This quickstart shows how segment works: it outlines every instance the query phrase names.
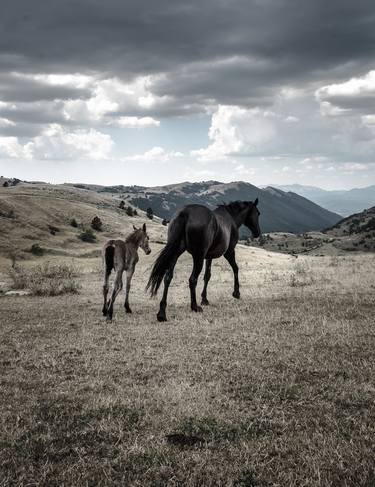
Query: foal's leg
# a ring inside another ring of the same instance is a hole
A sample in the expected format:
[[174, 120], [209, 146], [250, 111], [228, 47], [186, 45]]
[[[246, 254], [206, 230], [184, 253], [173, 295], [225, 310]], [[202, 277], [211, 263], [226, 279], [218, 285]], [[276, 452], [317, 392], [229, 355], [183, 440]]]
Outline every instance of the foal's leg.
[[167, 299], [168, 291], [170, 284], [173, 278], [174, 268], [180, 255], [183, 253], [183, 250], [172, 260], [164, 278], [164, 287], [162, 299], [161, 298], [159, 311], [157, 315], [157, 321], [162, 322], [167, 321], [166, 312]]
[[114, 303], [117, 296], [122, 289], [123, 285], [122, 279], [123, 269], [118, 269], [116, 273], [112, 292], [111, 297], [108, 304], [107, 313], [107, 320], [110, 321], [112, 320]]
[[111, 271], [105, 266], [104, 274], [103, 291], [103, 295], [104, 301], [102, 311], [103, 315], [106, 316], [107, 314], [107, 298], [109, 287], [109, 278]]
[[126, 290], [125, 302], [124, 306], [125, 306], [126, 313], [132, 313], [132, 311], [129, 305], [129, 295], [132, 277], [134, 273], [134, 266], [126, 271]]
[[232, 252], [224, 254], [224, 256], [231, 266], [234, 274], [234, 290], [232, 294], [232, 296], [238, 299], [240, 298], [239, 284], [238, 273], [238, 266], [235, 259], [235, 251], [233, 250]]
[[201, 307], [197, 305], [196, 296], [196, 289], [198, 278], [203, 266], [204, 258], [203, 256], [193, 256], [193, 270], [191, 275], [189, 279], [189, 285], [191, 297], [191, 307], [192, 311], [199, 312], [203, 311]]
[[204, 285], [201, 296], [202, 298], [201, 304], [204, 305], [209, 305], [209, 303], [207, 299], [207, 289], [208, 283], [211, 277], [211, 269], [212, 259], [206, 259], [205, 273], [204, 276]]

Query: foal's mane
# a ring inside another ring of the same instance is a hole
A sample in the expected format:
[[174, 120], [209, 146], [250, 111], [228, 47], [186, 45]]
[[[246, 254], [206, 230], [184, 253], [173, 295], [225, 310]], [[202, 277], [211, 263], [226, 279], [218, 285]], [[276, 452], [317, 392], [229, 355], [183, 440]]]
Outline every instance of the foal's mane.
[[126, 243], [137, 243], [140, 235], [140, 230], [142, 229], [136, 229], [130, 234], [126, 237], [125, 242]]

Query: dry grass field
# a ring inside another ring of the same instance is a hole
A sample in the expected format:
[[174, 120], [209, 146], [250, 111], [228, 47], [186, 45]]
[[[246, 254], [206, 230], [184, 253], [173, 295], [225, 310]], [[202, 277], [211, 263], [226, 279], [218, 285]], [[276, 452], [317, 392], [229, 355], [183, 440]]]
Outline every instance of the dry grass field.
[[[79, 293], [56, 296], [0, 296], [1, 318], [1, 412], [0, 485], [49, 486], [280, 486], [374, 486], [375, 406], [375, 291], [374, 254], [326, 257], [306, 256], [295, 257], [242, 246], [238, 248], [242, 298], [238, 301], [232, 298], [232, 276], [229, 266], [221, 259], [215, 262], [208, 296], [211, 303], [200, 315], [189, 311], [187, 281], [190, 270], [190, 256], [184, 255], [179, 261], [169, 295], [168, 322], [161, 324], [156, 321], [158, 302], [143, 294], [152, 261], [160, 246], [152, 243], [152, 254], [146, 257], [143, 252], [134, 278], [131, 297], [132, 315], [124, 314], [123, 295], [118, 299], [113, 322], [107, 324], [100, 314], [101, 304], [100, 259], [50, 255], [21, 263], [29, 269], [40, 262], [65, 263], [76, 268]], [[3, 258], [0, 262], [1, 279], [6, 280], [10, 261]]]

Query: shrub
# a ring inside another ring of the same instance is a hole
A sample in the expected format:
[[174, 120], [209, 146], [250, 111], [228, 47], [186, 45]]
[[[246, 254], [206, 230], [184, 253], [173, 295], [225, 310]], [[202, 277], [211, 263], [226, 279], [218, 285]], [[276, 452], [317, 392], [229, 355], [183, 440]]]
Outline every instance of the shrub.
[[78, 223], [75, 218], [72, 218], [70, 221], [70, 225], [75, 228], [77, 228], [78, 227]]
[[136, 209], [133, 209], [133, 216], [137, 216], [138, 214]]
[[34, 255], [38, 256], [42, 256], [44, 254], [44, 250], [38, 243], [33, 243], [30, 249], [30, 252]]
[[132, 207], [128, 206], [126, 209], [126, 214], [129, 216], [133, 216], [134, 214]]
[[63, 294], [74, 294], [79, 292], [80, 286], [76, 279], [77, 273], [73, 266], [65, 264], [52, 264], [48, 262], [28, 269], [22, 267], [16, 266], [10, 270], [9, 274], [13, 282], [13, 287], [17, 289], [28, 289], [32, 295], [45, 296], [55, 296]]
[[125, 202], [122, 200], [121, 199], [119, 206], [120, 209], [125, 209]]
[[162, 221], [162, 225], [167, 226], [169, 222], [169, 220], [163, 219]]
[[96, 230], [97, 231], [101, 231], [102, 229], [102, 222], [98, 216], [96, 216], [92, 219], [91, 224], [92, 229]]
[[6, 181], [3, 183], [3, 187], [9, 187], [9, 185], [8, 181]]
[[61, 230], [57, 227], [52, 225], [48, 225], [49, 231], [51, 235], [55, 235], [56, 233], [60, 231]]
[[78, 235], [78, 238], [84, 242], [87, 242], [91, 243], [96, 242], [96, 237], [91, 228], [88, 228]]
[[151, 220], [152, 220], [154, 215], [153, 212], [153, 211], [151, 207], [148, 207], [146, 211], [146, 216]]

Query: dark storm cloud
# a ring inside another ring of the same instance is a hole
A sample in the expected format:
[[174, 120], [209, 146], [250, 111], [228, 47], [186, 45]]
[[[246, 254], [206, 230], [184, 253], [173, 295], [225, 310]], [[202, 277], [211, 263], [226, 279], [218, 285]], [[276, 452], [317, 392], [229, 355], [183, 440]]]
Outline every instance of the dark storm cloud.
[[16, 73], [0, 73], [0, 99], [5, 102], [32, 102], [45, 100], [66, 99], [88, 98], [91, 93], [89, 90], [63, 85], [52, 85], [43, 80], [35, 79]]
[[[297, 84], [319, 80], [327, 82], [363, 72], [368, 68], [373, 60], [375, 45], [375, 7], [373, 1], [331, 0], [290, 0], [178, 1], [162, 0], [154, 1], [96, 0], [42, 1], [14, 0], [0, 16], [0, 63], [4, 69], [28, 72], [100, 72], [104, 76], [118, 76], [126, 80], [141, 74], [164, 73], [156, 88], [158, 94], [197, 97], [195, 102], [211, 99], [221, 103], [268, 104], [274, 88], [284, 84]], [[220, 64], [220, 60], [239, 58], [238, 64]]]

